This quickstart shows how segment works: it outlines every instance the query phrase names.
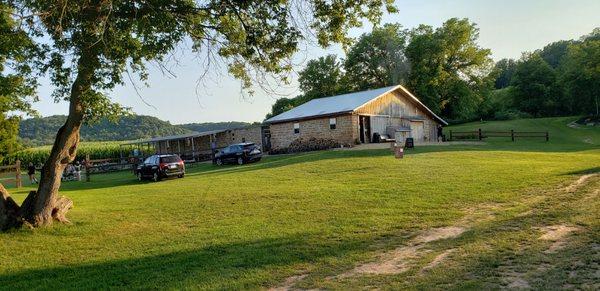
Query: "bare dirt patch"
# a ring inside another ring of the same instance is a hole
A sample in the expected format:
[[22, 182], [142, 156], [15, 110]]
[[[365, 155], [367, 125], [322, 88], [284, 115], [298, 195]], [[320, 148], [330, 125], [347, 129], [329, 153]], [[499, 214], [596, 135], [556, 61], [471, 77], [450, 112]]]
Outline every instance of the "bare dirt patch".
[[546, 252], [549, 253], [553, 253], [559, 250], [564, 248], [567, 242], [568, 236], [572, 233], [580, 230], [580, 228], [572, 226], [562, 225], [554, 225], [550, 226], [546, 226], [539, 229], [544, 233], [538, 239], [548, 241], [554, 242], [550, 246]]
[[348, 277], [357, 274], [396, 274], [404, 272], [410, 269], [410, 265], [409, 263], [420, 255], [419, 246], [408, 246], [404, 247], [398, 248], [388, 253], [383, 254], [378, 261], [372, 262], [357, 266], [356, 268], [349, 272], [342, 274], [341, 277]]
[[460, 235], [465, 232], [465, 228], [461, 227], [453, 226], [445, 227], [432, 229], [418, 236], [413, 240], [413, 244], [418, 244], [427, 243], [438, 240], [458, 237]]
[[296, 283], [304, 279], [307, 275], [308, 274], [301, 274], [303, 275], [298, 275], [292, 276], [287, 278], [281, 286], [268, 289], [270, 291], [285, 291], [294, 290], [293, 287]]
[[439, 240], [446, 239], [455, 238], [464, 233], [466, 229], [462, 227], [451, 226], [449, 227], [436, 228], [424, 232], [410, 241], [407, 246], [403, 246], [381, 255], [377, 261], [363, 264], [358, 266], [351, 270], [336, 277], [344, 278], [362, 274], [397, 274], [405, 272], [410, 269], [413, 262], [424, 254], [431, 251], [423, 249], [427, 243]]
[[530, 289], [531, 287], [527, 281], [519, 276], [515, 276], [513, 277], [507, 277], [506, 280], [508, 282], [508, 286], [506, 286], [510, 289]]
[[449, 249], [438, 255], [427, 265], [421, 270], [423, 271], [427, 271], [436, 267], [442, 263], [445, 259], [457, 250], [455, 249]]
[[572, 183], [568, 186], [564, 188], [565, 191], [570, 192], [574, 192], [578, 189], [590, 179], [595, 176], [600, 175], [596, 173], [594, 174], [589, 174], [581, 176], [578, 180]]

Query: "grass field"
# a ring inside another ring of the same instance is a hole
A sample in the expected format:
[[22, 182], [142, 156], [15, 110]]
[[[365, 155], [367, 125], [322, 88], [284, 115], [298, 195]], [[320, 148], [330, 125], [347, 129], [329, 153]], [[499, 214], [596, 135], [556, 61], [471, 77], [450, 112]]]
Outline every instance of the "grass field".
[[[21, 230], [0, 234], [0, 289], [94, 289], [117, 288], [155, 289], [266, 289], [271, 287], [341, 289], [429, 289], [527, 287], [548, 289], [574, 287], [586, 289], [600, 289], [600, 203], [598, 198], [600, 162], [600, 128], [567, 128], [570, 118], [465, 124], [453, 128], [505, 127], [517, 130], [551, 130], [550, 142], [531, 140], [512, 142], [499, 139], [490, 140], [484, 145], [439, 146], [417, 147], [400, 160], [395, 160], [388, 150], [330, 151], [266, 158], [259, 163], [241, 166], [216, 167], [206, 164], [190, 169], [186, 178], [153, 183], [138, 183], [130, 172], [93, 176], [93, 182], [65, 182], [60, 192], [74, 200], [75, 206], [68, 215], [74, 224], [34, 230]], [[12, 192], [20, 203], [30, 188]]]

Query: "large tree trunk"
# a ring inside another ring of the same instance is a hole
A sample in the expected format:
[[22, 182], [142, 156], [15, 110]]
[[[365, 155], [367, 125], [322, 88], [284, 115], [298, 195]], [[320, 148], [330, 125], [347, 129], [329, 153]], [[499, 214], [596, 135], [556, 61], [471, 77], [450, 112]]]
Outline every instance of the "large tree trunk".
[[58, 193], [61, 183], [62, 174], [67, 165], [75, 159], [80, 137], [80, 130], [85, 112], [84, 99], [86, 94], [90, 93], [96, 58], [86, 58], [84, 54], [78, 61], [78, 73], [71, 89], [69, 115], [64, 125], [59, 129], [49, 157], [42, 168], [39, 186], [37, 191], [31, 191], [19, 208], [10, 197], [4, 187], [0, 188], [1, 195], [0, 206], [0, 230], [17, 227], [25, 223], [33, 227], [37, 227], [51, 224], [55, 220], [65, 223], [68, 222], [65, 215], [73, 205], [72, 201], [65, 197], [59, 197]]

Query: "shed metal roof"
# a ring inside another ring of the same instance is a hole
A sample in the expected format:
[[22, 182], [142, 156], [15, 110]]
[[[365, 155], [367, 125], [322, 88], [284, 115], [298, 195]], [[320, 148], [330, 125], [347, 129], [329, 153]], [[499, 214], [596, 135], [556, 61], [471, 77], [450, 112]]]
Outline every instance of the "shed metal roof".
[[351, 93], [328, 97], [314, 99], [292, 109], [278, 115], [270, 118], [265, 121], [267, 123], [274, 123], [297, 120], [320, 116], [332, 115], [352, 112], [367, 103], [379, 97], [395, 90], [400, 89], [404, 92], [411, 98], [421, 107], [430, 114], [437, 120], [443, 124], [447, 124], [445, 121], [436, 115], [413, 95], [409, 92], [403, 86], [397, 85], [370, 90]]

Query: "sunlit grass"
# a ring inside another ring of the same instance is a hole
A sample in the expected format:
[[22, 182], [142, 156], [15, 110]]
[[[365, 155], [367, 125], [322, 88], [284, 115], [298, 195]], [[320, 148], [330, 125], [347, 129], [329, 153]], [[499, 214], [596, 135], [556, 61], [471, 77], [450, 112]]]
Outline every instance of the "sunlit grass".
[[[23, 230], [0, 234], [0, 288], [13, 289], [161, 288], [244, 289], [277, 286], [293, 274], [309, 274], [298, 286], [309, 288], [360, 288], [368, 286], [390, 288], [429, 288], [437, 286], [486, 288], [498, 282], [497, 266], [506, 259], [506, 254], [517, 254], [521, 242], [529, 242], [528, 253], [543, 246], [534, 239], [538, 235], [530, 226], [545, 223], [576, 223], [598, 238], [596, 207], [578, 201], [579, 195], [567, 196], [554, 192], [583, 173], [597, 171], [600, 164], [600, 149], [593, 145], [570, 144], [570, 139], [557, 136], [548, 143], [535, 141], [518, 143], [511, 149], [509, 144], [491, 142], [484, 146], [423, 147], [408, 151], [404, 159], [394, 159], [389, 150], [354, 151], [330, 151], [267, 158], [256, 164], [220, 167], [204, 164], [190, 169], [186, 178], [169, 180], [158, 183], [140, 183], [128, 172], [92, 176], [92, 182], [66, 182], [60, 193], [74, 199], [75, 207], [68, 215], [74, 225], [61, 225], [35, 230]], [[400, 245], [422, 230], [455, 224], [472, 210], [483, 205], [507, 205], [506, 211], [499, 211], [496, 222], [481, 222], [456, 241], [441, 242], [432, 246], [433, 251], [426, 260], [445, 247], [459, 248], [460, 257], [445, 270], [439, 270], [423, 275], [416, 271], [398, 275], [366, 277], [339, 281], [326, 279], [362, 262], [372, 260], [377, 253]], [[538, 208], [543, 215], [518, 219], [519, 213]], [[31, 188], [11, 190], [19, 203]], [[537, 197], [548, 197], [547, 206], [530, 203]], [[527, 264], [537, 262], [532, 254], [530, 259], [512, 255]], [[588, 251], [578, 256], [591, 256]]]

